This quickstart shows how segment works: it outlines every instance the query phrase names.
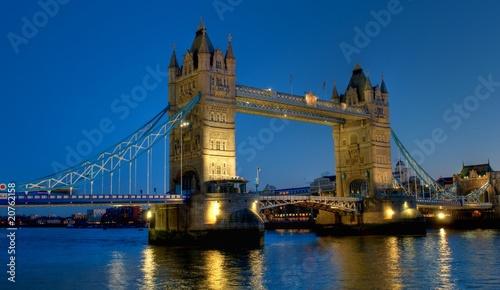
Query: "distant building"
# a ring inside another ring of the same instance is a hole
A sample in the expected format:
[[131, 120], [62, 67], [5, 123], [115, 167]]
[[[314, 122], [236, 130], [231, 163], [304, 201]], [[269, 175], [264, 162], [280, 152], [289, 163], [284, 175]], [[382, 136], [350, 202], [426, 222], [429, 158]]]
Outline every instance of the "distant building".
[[109, 225], [117, 225], [121, 226], [136, 225], [143, 222], [142, 217], [142, 206], [118, 206], [111, 208], [107, 208], [101, 218], [101, 223]]
[[394, 167], [393, 177], [397, 179], [404, 184], [407, 184], [409, 181], [410, 175], [409, 170], [406, 166], [404, 162], [401, 160], [399, 160], [396, 164], [395, 169]]
[[453, 182], [458, 182], [457, 195], [466, 195], [475, 190], [485, 186], [488, 182], [491, 184], [487, 189], [487, 193], [482, 195], [480, 198], [480, 202], [490, 202], [497, 205], [498, 203], [498, 194], [500, 191], [500, 171], [494, 171], [488, 162], [487, 164], [466, 165], [462, 165], [461, 173], [453, 175]]
[[101, 223], [101, 219], [102, 217], [106, 212], [106, 210], [104, 209], [91, 209], [87, 210], [87, 222], [90, 223]]
[[274, 192], [274, 194], [281, 195], [292, 195], [309, 194], [310, 188], [308, 187], [295, 187], [293, 188], [275, 189]]
[[330, 176], [325, 176], [318, 178], [317, 178], [311, 183], [310, 187], [310, 191], [312, 195], [323, 195], [336, 196], [336, 176], [334, 175], [328, 175]]
[[443, 187], [443, 188], [448, 189], [452, 188], [454, 184], [454, 182], [453, 177], [441, 177], [435, 181]]

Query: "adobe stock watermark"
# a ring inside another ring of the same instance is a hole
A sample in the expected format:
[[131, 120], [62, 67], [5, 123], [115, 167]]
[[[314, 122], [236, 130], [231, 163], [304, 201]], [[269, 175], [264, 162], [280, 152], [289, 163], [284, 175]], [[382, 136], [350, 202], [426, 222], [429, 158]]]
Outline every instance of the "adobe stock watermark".
[[235, 8], [236, 7], [240, 5], [243, 1], [244, 0], [213, 0], [212, 4], [221, 22], [222, 21], [224, 20], [224, 14], [227, 12], [233, 12]]
[[[290, 121], [286, 119], [275, 118], [271, 118], [267, 127], [262, 128], [258, 131], [256, 135], [252, 135], [248, 136], [246, 140], [240, 143], [237, 147], [237, 152], [243, 156], [248, 163], [252, 162], [257, 156], [259, 151], [265, 150], [266, 146], [273, 142], [276, 134], [281, 132], [285, 130]], [[238, 175], [242, 175], [242, 169], [240, 165], [238, 165], [236, 171]]]
[[22, 23], [20, 35], [11, 31], [6, 35], [15, 53], [18, 54], [19, 52], [19, 48], [21, 44], [28, 44], [30, 40], [34, 38], [39, 32], [39, 30], [46, 26], [49, 22], [50, 19], [55, 17], [60, 11], [60, 7], [69, 3], [71, 0], [41, 0], [37, 2], [41, 10], [36, 11], [30, 18], [24, 17], [21, 18]]
[[[443, 121], [449, 125], [454, 132], [459, 129], [463, 123], [463, 120], [471, 117], [473, 112], [477, 111], [480, 106], [481, 102], [487, 100], [496, 90], [500, 85], [500, 81], [494, 81], [491, 73], [486, 77], [481, 75], [477, 77], [478, 83], [473, 94], [466, 96], [461, 103], [455, 103], [442, 114]], [[422, 140], [417, 139], [414, 141], [418, 148], [410, 153], [414, 160], [421, 165], [425, 162], [425, 158], [431, 156], [435, 151], [438, 144], [442, 144], [448, 140], [448, 136], [442, 127], [436, 127], [431, 132], [429, 137]]]
[[[96, 128], [81, 130], [83, 137], [74, 147], [68, 145], [65, 147], [66, 153], [64, 165], [56, 161], [52, 162], [52, 167], [54, 172], [59, 172], [84, 161], [85, 157], [90, 157], [94, 149], [102, 143], [106, 134], [110, 134], [117, 128], [111, 117], [104, 117], [99, 122]], [[124, 120], [130, 115], [130, 111], [138, 107], [140, 103], [146, 100], [149, 92], [157, 88], [160, 84], [166, 80], [168, 76], [168, 72], [160, 70], [160, 63], [154, 68], [148, 65], [145, 69], [146, 73], [142, 79], [141, 84], [134, 86], [128, 94], [123, 93], [122, 95], [111, 102], [110, 107], [111, 111], [117, 116], [119, 120]]]
[[387, 27], [391, 23], [393, 16], [401, 13], [404, 9], [399, 0], [389, 0], [386, 9], [383, 9], [377, 12], [373, 10], [369, 12], [373, 19], [369, 21], [364, 25], [363, 29], [357, 26], [353, 27], [355, 34], [352, 44], [345, 42], [341, 42], [339, 46], [348, 64], [352, 62], [352, 55], [361, 53], [361, 50], [370, 44], [372, 39], [376, 37], [381, 33], [382, 29]]

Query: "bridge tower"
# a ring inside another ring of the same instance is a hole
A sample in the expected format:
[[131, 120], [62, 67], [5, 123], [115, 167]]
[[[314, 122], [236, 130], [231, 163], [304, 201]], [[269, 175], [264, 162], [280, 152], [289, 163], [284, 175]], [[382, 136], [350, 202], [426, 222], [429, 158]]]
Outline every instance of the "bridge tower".
[[179, 126], [170, 133], [170, 190], [179, 192], [182, 187], [183, 193], [206, 193], [208, 181], [232, 178], [236, 175], [235, 126], [236, 101], [235, 96], [235, 69], [236, 63], [231, 44], [231, 36], [229, 35], [227, 48], [225, 53], [219, 48], [215, 49], [206, 31], [204, 23], [200, 22], [190, 49], [186, 51], [182, 59], [182, 65], [179, 66], [174, 48], [168, 69], [168, 91], [171, 115], [181, 108], [199, 92], [201, 92], [201, 100]]
[[369, 76], [364, 73], [360, 63], [355, 64], [350, 81], [344, 94], [339, 95], [335, 85], [332, 94], [332, 102], [340, 103], [343, 108], [350, 107], [366, 107], [371, 115], [369, 119], [361, 120], [348, 120], [343, 124], [337, 124], [333, 126], [334, 145], [337, 179], [337, 192], [339, 196], [353, 196], [376, 197], [376, 192], [392, 187], [391, 153], [390, 146], [390, 126], [388, 92], [382, 75], [381, 85], [372, 86]]

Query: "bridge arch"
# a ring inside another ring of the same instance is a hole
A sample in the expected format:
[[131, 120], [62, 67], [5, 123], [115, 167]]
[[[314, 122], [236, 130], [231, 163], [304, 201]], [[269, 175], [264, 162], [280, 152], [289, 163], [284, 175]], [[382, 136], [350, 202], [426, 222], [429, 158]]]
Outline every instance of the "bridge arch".
[[199, 176], [194, 168], [190, 167], [183, 168], [182, 173], [182, 179], [180, 177], [181, 173], [179, 169], [177, 176], [174, 182], [176, 185], [176, 192], [181, 189], [180, 188], [181, 180], [182, 180], [182, 189], [183, 193], [192, 194], [190, 193], [195, 193], [200, 191], [200, 187]]
[[363, 179], [353, 179], [349, 184], [349, 195], [356, 196], [360, 196], [365, 197], [363, 196], [368, 196], [368, 184], [367, 180]]

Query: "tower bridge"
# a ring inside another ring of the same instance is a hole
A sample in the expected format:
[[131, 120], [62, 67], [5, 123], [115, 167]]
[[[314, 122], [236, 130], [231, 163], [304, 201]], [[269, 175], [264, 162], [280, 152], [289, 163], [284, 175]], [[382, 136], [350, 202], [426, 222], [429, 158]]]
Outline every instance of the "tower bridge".
[[[204, 23], [199, 23], [191, 46], [182, 57], [181, 66], [173, 49], [168, 68], [168, 95], [169, 105], [149, 122], [113, 147], [90, 160], [58, 173], [18, 185], [17, 190], [27, 195], [33, 191], [45, 191], [49, 195], [59, 189], [69, 190], [70, 197], [75, 188], [85, 185], [91, 193], [82, 199], [93, 200], [99, 183], [103, 195], [105, 180], [110, 189], [106, 192], [110, 199], [120, 196], [139, 202], [143, 195], [131, 184], [137, 173], [137, 160], [141, 155], [147, 158], [147, 182], [145, 196], [151, 196], [151, 163], [164, 161], [164, 192], [178, 198], [159, 197], [151, 199], [153, 218], [150, 229], [150, 242], [177, 240], [195, 242], [205, 235], [210, 240], [218, 240], [220, 236], [256, 237], [262, 233], [262, 220], [257, 211], [283, 204], [293, 204], [319, 209], [321, 218], [317, 222], [324, 225], [339, 224], [356, 227], [369, 225], [398, 228], [398, 233], [406, 232], [399, 225], [406, 225], [407, 233], [422, 233], [423, 218], [416, 209], [418, 200], [421, 206], [460, 206], [456, 195], [438, 187], [411, 157], [393, 133], [397, 146], [412, 160], [410, 164], [427, 184], [436, 188], [435, 194], [428, 199], [417, 199], [418, 195], [397, 182], [394, 187], [391, 160], [391, 135], [388, 91], [383, 76], [379, 85], [373, 86], [360, 64], [356, 63], [347, 87], [342, 94], [334, 85], [330, 101], [320, 100], [312, 93], [299, 96], [236, 84], [236, 61], [230, 36], [225, 53], [212, 45]], [[245, 179], [236, 175], [235, 113], [251, 114], [320, 124], [332, 127], [337, 178], [336, 197], [297, 196], [293, 197], [267, 197], [247, 193]], [[153, 146], [162, 143], [163, 158], [153, 157]], [[461, 206], [472, 200], [481, 193], [476, 191], [474, 195], [462, 200]], [[120, 188], [120, 177], [124, 174], [128, 185]], [[26, 197], [24, 202], [40, 202], [45, 198], [33, 199]], [[357, 215], [358, 219], [344, 218], [344, 214]], [[62, 200], [51, 204], [63, 204]], [[169, 169], [167, 174], [167, 152]]]

